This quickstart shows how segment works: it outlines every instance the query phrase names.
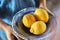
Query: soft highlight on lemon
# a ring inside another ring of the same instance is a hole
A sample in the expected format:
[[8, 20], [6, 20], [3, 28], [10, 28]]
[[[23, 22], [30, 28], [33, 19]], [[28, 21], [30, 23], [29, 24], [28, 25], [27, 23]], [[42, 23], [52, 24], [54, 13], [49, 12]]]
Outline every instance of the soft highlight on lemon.
[[38, 35], [44, 33], [46, 30], [46, 24], [42, 21], [38, 21], [34, 23], [33, 23], [31, 27], [30, 32], [36, 35]]
[[31, 14], [26, 14], [25, 16], [24, 14], [22, 21], [24, 25], [28, 28], [30, 28], [32, 24], [36, 21], [35, 17]]
[[42, 8], [38, 8], [36, 9], [34, 14], [37, 20], [39, 21], [48, 22], [49, 18], [48, 12], [44, 9]]

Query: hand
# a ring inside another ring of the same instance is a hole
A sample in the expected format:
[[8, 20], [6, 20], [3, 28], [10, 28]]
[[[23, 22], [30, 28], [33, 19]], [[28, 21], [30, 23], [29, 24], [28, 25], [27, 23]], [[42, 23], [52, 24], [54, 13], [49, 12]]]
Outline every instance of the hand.
[[18, 37], [11, 27], [12, 26], [10, 26], [5, 23], [0, 19], [0, 29], [1, 29], [5, 32], [8, 39], [9, 40], [16, 40], [14, 39], [18, 40], [22, 40], [22, 39]]

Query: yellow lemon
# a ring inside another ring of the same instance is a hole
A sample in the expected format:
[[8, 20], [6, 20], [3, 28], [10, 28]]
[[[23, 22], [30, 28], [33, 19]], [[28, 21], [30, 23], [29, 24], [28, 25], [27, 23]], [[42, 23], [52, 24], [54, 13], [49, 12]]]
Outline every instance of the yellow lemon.
[[39, 21], [48, 22], [49, 18], [49, 16], [46, 10], [42, 8], [37, 8], [34, 14], [37, 20]]
[[30, 32], [36, 35], [38, 35], [44, 33], [46, 30], [46, 24], [42, 21], [38, 21], [34, 23], [33, 23], [31, 27]]
[[28, 14], [24, 15], [22, 20], [24, 25], [28, 28], [30, 28], [32, 24], [36, 21], [35, 17], [31, 14]]

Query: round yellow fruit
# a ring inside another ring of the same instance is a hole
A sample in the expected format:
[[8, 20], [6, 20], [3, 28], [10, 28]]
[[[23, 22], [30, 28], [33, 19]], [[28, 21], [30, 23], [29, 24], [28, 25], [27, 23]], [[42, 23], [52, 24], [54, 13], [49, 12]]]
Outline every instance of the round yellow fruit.
[[28, 28], [30, 28], [32, 24], [36, 21], [35, 17], [31, 14], [28, 14], [24, 15], [22, 20], [24, 25]]
[[36, 35], [38, 35], [44, 33], [46, 30], [46, 24], [42, 21], [38, 21], [34, 23], [33, 23], [31, 27], [30, 32]]
[[37, 8], [34, 14], [37, 20], [39, 21], [48, 22], [49, 18], [48, 12], [44, 9], [42, 8]]

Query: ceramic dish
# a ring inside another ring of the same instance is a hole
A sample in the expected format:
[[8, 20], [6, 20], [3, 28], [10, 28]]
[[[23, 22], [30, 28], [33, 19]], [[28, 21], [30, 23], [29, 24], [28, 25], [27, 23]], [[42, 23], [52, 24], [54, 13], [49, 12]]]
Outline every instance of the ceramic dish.
[[[47, 28], [46, 32], [40, 35], [34, 35], [29, 32], [29, 29], [25, 28], [23, 24], [22, 23], [22, 17], [26, 14], [31, 13], [29, 14], [34, 14], [34, 12], [36, 9], [37, 8], [29, 7], [31, 8], [26, 8], [21, 10], [14, 15], [12, 22], [12, 27], [15, 33], [20, 37], [25, 40], [47, 40], [45, 39], [49, 40], [52, 36], [53, 37], [54, 34], [57, 26], [56, 18], [55, 20], [54, 14], [50, 13], [48, 13], [50, 18], [48, 23], [47, 24]], [[20, 29], [19, 29], [17, 24], [19, 23], [20, 21]]]

